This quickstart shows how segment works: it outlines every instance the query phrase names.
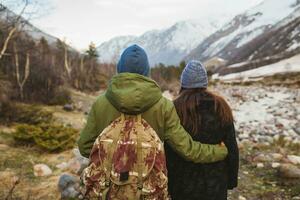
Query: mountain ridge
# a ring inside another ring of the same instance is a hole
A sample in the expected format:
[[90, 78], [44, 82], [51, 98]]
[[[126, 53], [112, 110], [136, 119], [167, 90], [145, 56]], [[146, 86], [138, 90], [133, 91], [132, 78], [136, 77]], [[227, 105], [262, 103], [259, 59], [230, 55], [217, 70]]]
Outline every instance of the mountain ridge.
[[[185, 57], [185, 60], [194, 59], [205, 60], [217, 56], [229, 61], [228, 63], [230, 64], [262, 58], [265, 56], [269, 56], [279, 49], [283, 52], [287, 52], [289, 48], [293, 48], [289, 41], [283, 41], [283, 37], [289, 37], [290, 35], [289, 31], [285, 31], [279, 30], [283, 27], [290, 30], [293, 29], [299, 34], [298, 25], [288, 27], [289, 23], [295, 22], [300, 16], [300, 1], [298, 0], [277, 1], [271, 0], [265, 0], [260, 4], [233, 18], [233, 20], [224, 26], [218, 31], [207, 38], [201, 43]], [[297, 34], [291, 35], [291, 41], [295, 39]], [[275, 39], [273, 34], [281, 32]], [[295, 40], [297, 44], [300, 43], [300, 38]], [[274, 43], [267, 43], [271, 38]], [[282, 11], [278, 14], [278, 10]], [[286, 44], [286, 48], [282, 47]]]
[[169, 65], [173, 65], [177, 64], [182, 61], [183, 57], [200, 43], [204, 39], [215, 31], [218, 30], [226, 19], [222, 19], [222, 21], [214, 19], [210, 21], [202, 21], [192, 20], [180, 21], [176, 23], [169, 27], [163, 29], [157, 30], [150, 30], [139, 36], [119, 36], [101, 44], [97, 49], [100, 56], [100, 61], [105, 62], [115, 62], [121, 53], [121, 51], [131, 44], [136, 44], [140, 45], [145, 48], [145, 49], [148, 54], [150, 62], [152, 66], [159, 63], [163, 63]]

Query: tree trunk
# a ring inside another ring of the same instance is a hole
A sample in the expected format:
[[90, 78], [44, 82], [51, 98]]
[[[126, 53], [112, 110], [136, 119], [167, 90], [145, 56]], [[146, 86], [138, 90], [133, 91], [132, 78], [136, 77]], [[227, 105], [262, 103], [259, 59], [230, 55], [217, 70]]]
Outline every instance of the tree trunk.
[[6, 50], [8, 46], [8, 44], [13, 35], [17, 29], [18, 28], [14, 27], [9, 31], [9, 33], [7, 37], [8, 38], [6, 38], [1, 51], [0, 54], [0, 60], [1, 60], [6, 51]]
[[24, 89], [24, 84], [25, 84], [29, 76], [30, 72], [30, 60], [29, 53], [26, 53], [26, 61], [24, 73], [24, 77], [22, 81], [21, 81], [20, 77], [19, 62], [19, 58], [17, 50], [15, 43], [14, 44], [13, 46], [14, 50], [15, 57], [16, 75], [17, 81], [20, 91], [20, 95], [22, 102], [24, 99], [24, 92], [23, 87]]
[[68, 54], [67, 46], [64, 42], [64, 65], [69, 79], [71, 79], [71, 69], [69, 65]]

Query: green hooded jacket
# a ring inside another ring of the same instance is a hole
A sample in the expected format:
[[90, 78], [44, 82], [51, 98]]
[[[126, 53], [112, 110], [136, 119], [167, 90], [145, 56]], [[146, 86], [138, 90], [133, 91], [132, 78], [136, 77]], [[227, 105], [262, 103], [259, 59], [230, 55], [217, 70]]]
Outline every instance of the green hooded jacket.
[[78, 142], [80, 152], [83, 156], [88, 157], [95, 140], [104, 129], [113, 121], [120, 116], [120, 112], [131, 115], [142, 114], [142, 118], [148, 122], [156, 132], [162, 141], [166, 142], [180, 155], [187, 160], [197, 163], [208, 163], [223, 160], [227, 155], [227, 148], [219, 145], [208, 145], [193, 141], [191, 137], [180, 124], [180, 120], [177, 114], [174, 106], [172, 102], [163, 97], [159, 86], [153, 80], [141, 75], [130, 73], [122, 73], [113, 77], [106, 92], [102, 95], [100, 95], [92, 106], [91, 110], [88, 116], [87, 123], [80, 135]]

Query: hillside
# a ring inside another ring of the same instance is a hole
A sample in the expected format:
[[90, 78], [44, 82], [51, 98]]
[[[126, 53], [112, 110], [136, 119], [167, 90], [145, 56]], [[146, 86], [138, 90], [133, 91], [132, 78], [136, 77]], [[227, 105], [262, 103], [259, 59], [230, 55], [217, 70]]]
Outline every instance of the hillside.
[[[254, 79], [282, 74], [293, 73], [300, 72], [300, 54], [297, 55], [287, 59], [284, 59], [278, 62], [271, 64], [252, 69], [248, 70], [245, 69], [246, 64], [241, 65], [237, 64], [228, 66], [227, 69], [228, 73], [222, 74], [217, 73], [213, 75], [213, 79], [216, 79], [224, 81], [237, 80], [245, 80]], [[229, 73], [230, 69], [232, 73]], [[235, 71], [241, 71], [239, 72], [233, 72]]]
[[[27, 21], [27, 20], [22, 17], [21, 17], [18, 24], [19, 29], [21, 29], [29, 35], [35, 40], [38, 41], [42, 38], [43, 38], [50, 44], [54, 44], [58, 39], [58, 38], [47, 33], [41, 30]], [[4, 22], [7, 23], [14, 21], [18, 17], [15, 13], [11, 11], [7, 8], [0, 10], [0, 22]]]
[[254, 60], [264, 58], [268, 56], [273, 56], [279, 54], [284, 57], [288, 57], [299, 53], [300, 39], [299, 35], [300, 29], [299, 21], [300, 13], [300, 2], [297, 0], [287, 0], [283, 1], [279, 0], [265, 0], [260, 4], [235, 17], [234, 19], [219, 30], [207, 38], [201, 43], [185, 58], [186, 60], [193, 59], [207, 60], [209, 58], [217, 56], [229, 61], [229, 64], [237, 63], [249, 60]]

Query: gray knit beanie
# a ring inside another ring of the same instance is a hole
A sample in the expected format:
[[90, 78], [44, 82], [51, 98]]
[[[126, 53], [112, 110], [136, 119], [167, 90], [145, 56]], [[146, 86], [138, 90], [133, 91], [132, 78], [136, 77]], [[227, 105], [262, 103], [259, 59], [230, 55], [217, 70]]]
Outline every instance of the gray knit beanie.
[[184, 69], [181, 76], [181, 87], [189, 89], [190, 88], [207, 88], [208, 84], [208, 80], [207, 73], [205, 68], [201, 63], [200, 61], [193, 60], [189, 62]]

